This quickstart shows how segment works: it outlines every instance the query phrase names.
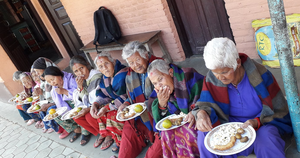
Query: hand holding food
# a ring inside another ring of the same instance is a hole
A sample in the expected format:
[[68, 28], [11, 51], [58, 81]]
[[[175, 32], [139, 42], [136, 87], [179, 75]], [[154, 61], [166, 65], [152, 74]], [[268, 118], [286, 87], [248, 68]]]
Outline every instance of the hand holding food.
[[166, 107], [171, 93], [169, 87], [163, 86], [165, 87], [160, 87], [160, 89], [156, 89], [155, 87], [156, 94], [157, 92], [157, 97], [159, 102], [159, 106], [163, 107], [164, 108]]

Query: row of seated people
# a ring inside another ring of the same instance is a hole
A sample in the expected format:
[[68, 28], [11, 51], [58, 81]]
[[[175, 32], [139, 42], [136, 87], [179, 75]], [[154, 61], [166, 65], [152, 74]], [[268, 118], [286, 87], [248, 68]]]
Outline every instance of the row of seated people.
[[[94, 143], [94, 147], [100, 146], [103, 151], [114, 143], [113, 152], [119, 152], [118, 157], [123, 158], [133, 158], [139, 155], [148, 142], [153, 143], [148, 149], [145, 156], [151, 158], [168, 157], [201, 157], [205, 158], [246, 156], [254, 152], [259, 157], [285, 157], [284, 148], [284, 142], [281, 137], [284, 134], [293, 132], [286, 100], [273, 75], [263, 66], [242, 53], [238, 53], [234, 43], [227, 38], [213, 38], [205, 47], [203, 56], [206, 66], [209, 70], [206, 77], [200, 74], [193, 68], [182, 68], [172, 63], [167, 63], [162, 59], [149, 53], [141, 42], [135, 41], [128, 43], [122, 51], [122, 57], [127, 63], [129, 67], [124, 66], [121, 62], [112, 58], [108, 52], [102, 52], [93, 60], [97, 68], [93, 69], [85, 59], [79, 56], [73, 57], [70, 62], [70, 67], [74, 73], [69, 73], [62, 71], [47, 58], [39, 58], [33, 63], [31, 77], [29, 73], [14, 74], [14, 80], [20, 79], [27, 95], [42, 95], [48, 100], [47, 104], [41, 105], [41, 111], [37, 114], [27, 114], [26, 111], [30, 105], [24, 104], [19, 111], [24, 120], [29, 120], [27, 124], [36, 122], [36, 127], [44, 127], [44, 132], [50, 133], [54, 131], [61, 133], [59, 137], [64, 138], [71, 134], [70, 143], [82, 135], [80, 144], [85, 145], [92, 135], [99, 136]], [[204, 144], [204, 137], [215, 127], [226, 122], [242, 122], [242, 128], [252, 126], [256, 131], [256, 139], [250, 147], [239, 153], [227, 156], [216, 155], [207, 150]], [[186, 124], [175, 129], [164, 131], [160, 131], [154, 127], [159, 121], [170, 115], [180, 113], [186, 114], [185, 120]], [[65, 107], [69, 110], [84, 104], [87, 108], [82, 109], [74, 119], [63, 120], [59, 117], [49, 121], [40, 121], [53, 109]], [[116, 119], [117, 114], [132, 104], [144, 102], [148, 109], [137, 118], [126, 121], [120, 121]]]

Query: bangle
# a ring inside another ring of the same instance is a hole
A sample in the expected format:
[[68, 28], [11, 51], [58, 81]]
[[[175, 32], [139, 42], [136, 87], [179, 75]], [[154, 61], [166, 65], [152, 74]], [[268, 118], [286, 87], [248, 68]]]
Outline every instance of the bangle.
[[261, 127], [261, 123], [259, 118], [258, 117], [254, 118], [257, 120], [257, 128], [255, 128], [255, 132], [256, 131]]
[[159, 105], [159, 109], [163, 110], [167, 109], [167, 106], [163, 107]]

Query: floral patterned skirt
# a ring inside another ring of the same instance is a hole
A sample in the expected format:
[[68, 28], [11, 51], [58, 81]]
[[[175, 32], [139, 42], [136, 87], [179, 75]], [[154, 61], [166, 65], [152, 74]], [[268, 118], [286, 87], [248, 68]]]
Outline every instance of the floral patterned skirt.
[[161, 142], [163, 150], [163, 157], [168, 158], [172, 157], [173, 158], [198, 158], [201, 156], [200, 155], [197, 144], [197, 132], [198, 131], [194, 130], [194, 125], [192, 128], [188, 128], [189, 123], [175, 129], [161, 132]]

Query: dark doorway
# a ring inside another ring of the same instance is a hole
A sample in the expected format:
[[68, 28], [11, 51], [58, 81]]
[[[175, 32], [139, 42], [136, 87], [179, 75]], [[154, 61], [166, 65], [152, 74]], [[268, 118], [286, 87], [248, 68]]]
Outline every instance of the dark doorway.
[[228, 16], [225, 7], [225, 2], [222, 0], [167, 0], [169, 5], [170, 10], [178, 32], [183, 48], [187, 57], [194, 55], [203, 54], [204, 47], [208, 41], [215, 37], [227, 37], [233, 40], [233, 36], [228, 19]]
[[[40, 23], [40, 19], [36, 16], [35, 12], [26, 1], [22, 0], [5, 0], [0, 2], [0, 13], [2, 16], [2, 27], [6, 27], [6, 32], [1, 29], [2, 34], [0, 38], [1, 44], [10, 58], [17, 68], [19, 70], [26, 71], [30, 70], [32, 63], [39, 57], [46, 57], [54, 61], [58, 60], [61, 56], [48, 33], [44, 27], [44, 25]], [[14, 38], [10, 38], [9, 42], [7, 42], [8, 37], [13, 37]]]
[[43, 7], [46, 13], [59, 36], [70, 56], [71, 57], [78, 54], [83, 53], [79, 49], [83, 47], [83, 44], [81, 40], [66, 11], [60, 0], [39, 0], [40, 3]]

